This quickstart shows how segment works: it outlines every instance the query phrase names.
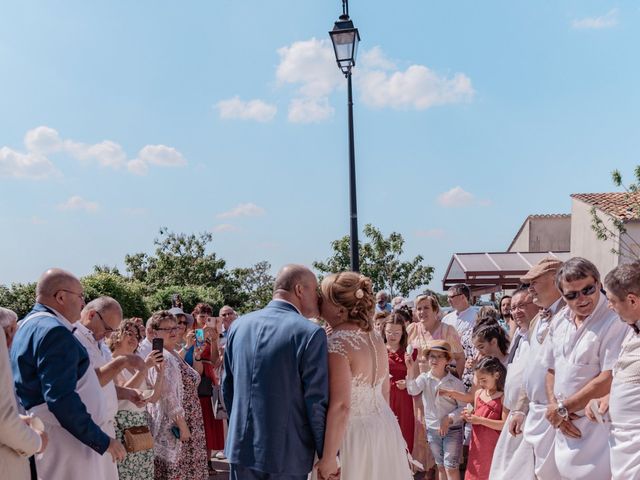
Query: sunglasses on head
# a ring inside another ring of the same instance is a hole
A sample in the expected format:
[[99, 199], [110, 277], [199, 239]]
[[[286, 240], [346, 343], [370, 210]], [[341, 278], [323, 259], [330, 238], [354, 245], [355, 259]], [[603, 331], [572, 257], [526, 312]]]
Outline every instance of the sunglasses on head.
[[567, 300], [571, 301], [576, 299], [580, 296], [589, 296], [594, 294], [597, 290], [597, 283], [586, 287], [578, 291], [572, 291], [563, 293], [563, 297]]

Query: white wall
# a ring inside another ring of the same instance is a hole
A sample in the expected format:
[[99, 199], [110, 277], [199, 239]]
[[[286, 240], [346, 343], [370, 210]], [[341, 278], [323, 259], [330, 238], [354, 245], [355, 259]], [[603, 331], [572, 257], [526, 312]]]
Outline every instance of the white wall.
[[[570, 251], [572, 256], [581, 256], [593, 262], [599, 270], [602, 277], [618, 265], [618, 255], [611, 252], [612, 248], [618, 250], [619, 248], [617, 238], [604, 241], [597, 239], [595, 232], [591, 229], [592, 219], [590, 211], [592, 206], [572, 197], [571, 234], [571, 246]], [[611, 226], [611, 218], [599, 211], [598, 212], [600, 217]]]
[[530, 220], [526, 220], [521, 232], [514, 241], [512, 246], [507, 250], [510, 252], [529, 252], [529, 240]]
[[540, 218], [532, 218], [529, 235], [529, 252], [535, 252], [558, 251], [568, 251], [570, 248], [571, 222], [571, 217], [544, 217]]

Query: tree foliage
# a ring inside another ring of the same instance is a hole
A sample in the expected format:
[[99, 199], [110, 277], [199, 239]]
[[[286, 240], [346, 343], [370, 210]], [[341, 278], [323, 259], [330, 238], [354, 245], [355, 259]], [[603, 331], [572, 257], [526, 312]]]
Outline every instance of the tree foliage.
[[153, 291], [147, 299], [147, 304], [151, 311], [165, 310], [171, 308], [171, 298], [173, 294], [180, 294], [183, 304], [183, 310], [188, 313], [191, 313], [197, 304], [201, 302], [209, 304], [213, 309], [215, 315], [225, 302], [223, 296], [218, 288], [214, 287], [191, 285], [186, 286], [182, 285], [176, 285], [161, 288]]
[[275, 279], [270, 273], [271, 267], [270, 263], [266, 261], [257, 262], [253, 267], [245, 268], [237, 268], [231, 271], [231, 281], [236, 287], [235, 292], [241, 297], [240, 308], [241, 312], [246, 312], [256, 310], [264, 307], [272, 299], [273, 287]]
[[17, 314], [19, 319], [23, 318], [26, 314], [30, 312], [35, 302], [36, 281], [32, 283], [13, 283], [9, 288], [0, 284], [0, 306], [7, 308], [13, 311]]
[[135, 280], [128, 279], [110, 269], [108, 273], [101, 269], [99, 272], [83, 277], [81, 280], [87, 300], [89, 301], [101, 296], [110, 296], [119, 302], [122, 308], [124, 317], [140, 317], [146, 320], [150, 315], [150, 310], [145, 302], [146, 288], [142, 283]]
[[[393, 232], [386, 238], [381, 231], [372, 225], [366, 224], [363, 231], [368, 241], [364, 243], [359, 243], [360, 263], [360, 272], [372, 279], [375, 291], [386, 290], [393, 296], [399, 294], [407, 297], [411, 291], [421, 288], [429, 283], [433, 274], [433, 267], [421, 264], [424, 259], [422, 255], [406, 260], [401, 259], [404, 249], [404, 239], [400, 233]], [[345, 236], [332, 242], [333, 255], [323, 262], [319, 261], [313, 262], [313, 267], [325, 274], [343, 271], [350, 269], [350, 251], [349, 236]]]
[[631, 205], [627, 212], [625, 218], [610, 217], [602, 218], [598, 213], [596, 207], [592, 207], [590, 211], [592, 223], [591, 227], [599, 240], [606, 241], [611, 239], [618, 240], [620, 248], [612, 248], [611, 252], [631, 260], [637, 260], [640, 252], [640, 243], [635, 239], [629, 235], [626, 226], [626, 221], [633, 219], [640, 219], [640, 164], [634, 170], [635, 181], [627, 185], [624, 184], [622, 175], [619, 170], [615, 170], [611, 173], [613, 185], [624, 189], [628, 200]]
[[153, 241], [156, 247], [155, 254], [137, 253], [125, 256], [126, 267], [132, 278], [143, 283], [151, 288], [161, 288], [169, 286], [193, 286], [216, 287], [223, 279], [223, 270], [225, 266], [225, 260], [217, 258], [215, 253], [206, 251], [213, 238], [211, 233], [205, 232], [198, 234], [179, 234], [170, 232], [165, 228], [160, 228], [159, 237]]

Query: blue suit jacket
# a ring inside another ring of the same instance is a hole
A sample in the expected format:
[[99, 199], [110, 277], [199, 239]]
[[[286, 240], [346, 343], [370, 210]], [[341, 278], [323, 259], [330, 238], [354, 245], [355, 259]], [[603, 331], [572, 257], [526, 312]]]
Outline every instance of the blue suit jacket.
[[230, 462], [264, 472], [278, 474], [305, 475], [312, 469], [315, 452], [322, 454], [328, 398], [328, 374], [327, 341], [324, 330], [300, 315], [293, 306], [285, 302], [274, 300], [265, 308], [237, 319], [230, 328], [224, 359], [225, 374], [222, 387], [225, 404], [229, 413], [229, 426], [225, 452]]
[[[10, 353], [14, 381], [17, 395], [26, 410], [45, 402], [60, 424], [80, 441], [101, 454], [105, 452], [109, 446], [110, 438], [94, 423], [83, 402], [75, 391], [77, 382], [91, 366], [87, 351], [69, 330], [55, 319], [50, 317], [34, 318], [20, 327], [14, 337]], [[25, 319], [40, 312], [55, 313], [43, 305], [37, 303], [32, 311]]]

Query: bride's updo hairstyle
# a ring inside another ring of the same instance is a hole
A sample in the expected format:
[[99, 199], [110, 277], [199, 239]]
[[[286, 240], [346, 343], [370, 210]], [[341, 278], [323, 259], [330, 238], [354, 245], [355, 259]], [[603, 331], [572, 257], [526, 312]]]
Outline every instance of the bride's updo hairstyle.
[[375, 297], [373, 293], [372, 284], [371, 280], [364, 275], [354, 272], [342, 272], [337, 274], [333, 274], [323, 279], [321, 287], [323, 297], [335, 304], [346, 309], [348, 322], [357, 324], [363, 331], [370, 331], [372, 328], [372, 319], [374, 314], [375, 304]]

